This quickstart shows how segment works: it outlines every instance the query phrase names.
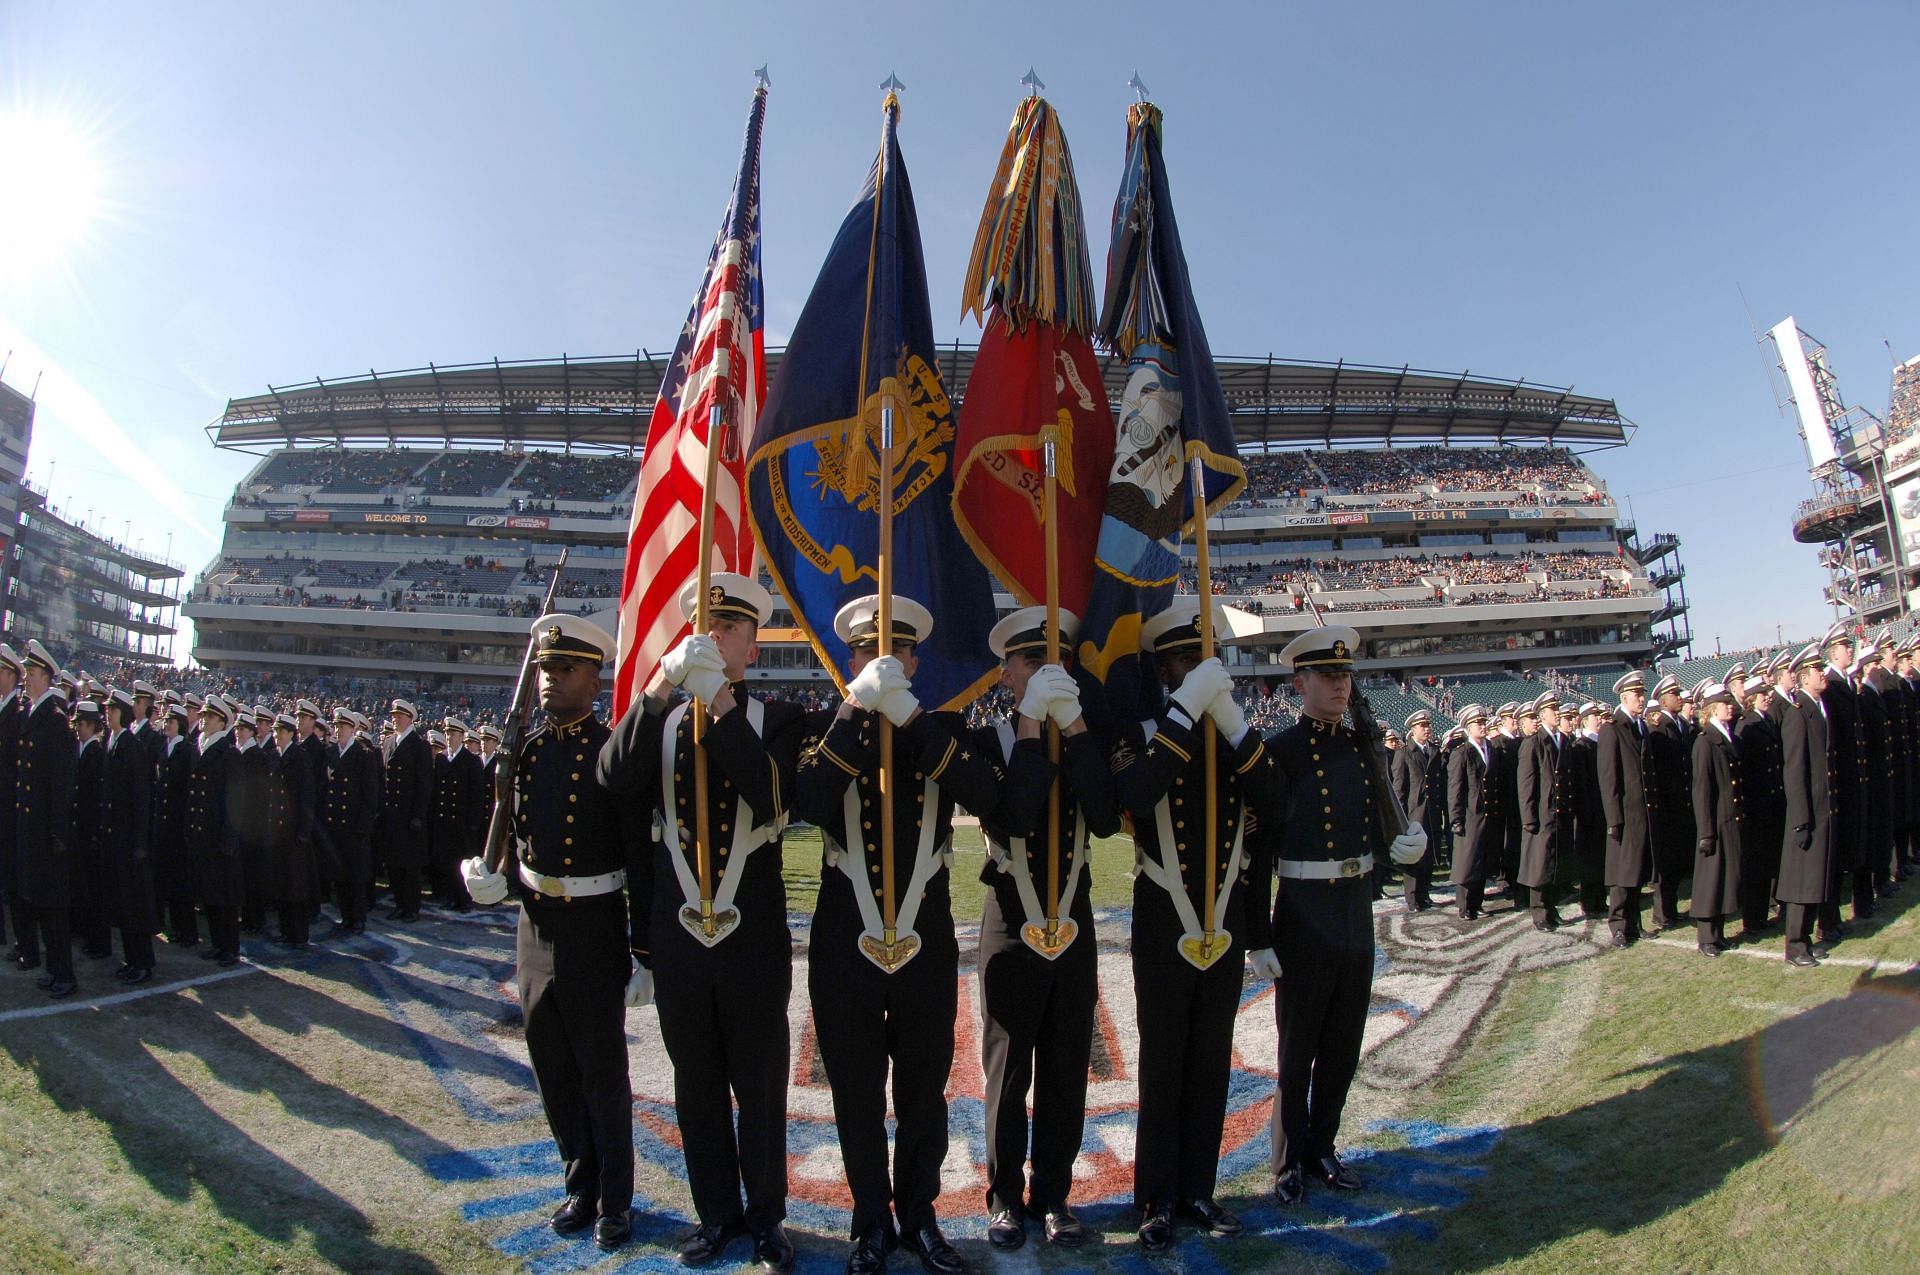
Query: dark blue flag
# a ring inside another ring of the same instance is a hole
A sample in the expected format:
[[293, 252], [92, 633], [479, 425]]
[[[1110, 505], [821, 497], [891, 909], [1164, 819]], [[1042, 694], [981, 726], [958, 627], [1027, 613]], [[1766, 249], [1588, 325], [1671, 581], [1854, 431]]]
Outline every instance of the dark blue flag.
[[1128, 363], [1128, 383], [1120, 405], [1118, 434], [1097, 546], [1092, 590], [1079, 637], [1079, 662], [1106, 687], [1105, 701], [1117, 720], [1139, 720], [1159, 710], [1160, 683], [1142, 664], [1139, 641], [1143, 621], [1170, 605], [1180, 572], [1180, 542], [1193, 528], [1196, 513], [1192, 472], [1196, 458], [1204, 469], [1205, 515], [1218, 514], [1246, 485], [1229, 411], [1195, 302], [1167, 184], [1160, 139], [1161, 111], [1148, 102], [1129, 109], [1127, 159], [1114, 209], [1100, 336]]
[[985, 640], [996, 617], [991, 579], [960, 533], [952, 516], [955, 417], [938, 373], [922, 251], [910, 183], [897, 141], [898, 102], [888, 95], [882, 146], [860, 196], [843, 222], [777, 368], [750, 447], [747, 472], [749, 515], [763, 561], [818, 655], [844, 690], [849, 651], [833, 631], [833, 616], [844, 602], [877, 591], [882, 408], [894, 407], [892, 564], [893, 592], [922, 602], [935, 618], [930, 641], [920, 645], [914, 692], [927, 709], [960, 707], [991, 684], [998, 672]]

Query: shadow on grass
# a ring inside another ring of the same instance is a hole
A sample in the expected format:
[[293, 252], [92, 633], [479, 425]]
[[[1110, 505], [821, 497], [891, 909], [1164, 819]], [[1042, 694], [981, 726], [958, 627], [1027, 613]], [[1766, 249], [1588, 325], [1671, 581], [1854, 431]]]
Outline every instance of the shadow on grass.
[[[1594, 1103], [1505, 1130], [1484, 1163], [1485, 1175], [1467, 1204], [1447, 1219], [1438, 1248], [1402, 1253], [1416, 1267], [1431, 1261], [1450, 1271], [1484, 1270], [1516, 1261], [1572, 1236], [1595, 1233], [1619, 1238], [1704, 1200], [1776, 1144], [1780, 1131], [1832, 1093], [1816, 1094], [1815, 1081], [1862, 1061], [1920, 1028], [1920, 971], [1875, 977], [1863, 971], [1843, 997], [1829, 1000], [1741, 1038], [1660, 1059], [1610, 1078], [1631, 1088]], [[1843, 1071], [1838, 1086], [1853, 1083]]]
[[[220, 1113], [155, 1057], [154, 1050], [190, 1053], [200, 1059], [227, 1092], [272, 1094], [292, 1120], [281, 1128], [292, 1137], [313, 1129], [334, 1129], [386, 1143], [399, 1158], [416, 1165], [454, 1149], [402, 1119], [314, 1076], [242, 1032], [223, 1016], [245, 1008], [285, 1028], [322, 1022], [355, 1038], [391, 1034], [394, 1025], [275, 979], [242, 979], [221, 987], [221, 1013], [189, 997], [156, 998], [53, 1033], [37, 1022], [0, 1029], [0, 1045], [63, 1112], [92, 1114], [107, 1128], [130, 1169], [162, 1198], [182, 1204], [202, 1190], [220, 1214], [271, 1245], [291, 1245], [306, 1233], [320, 1257], [344, 1270], [424, 1273], [437, 1268], [428, 1258], [379, 1242], [366, 1215], [296, 1164], [301, 1148], [273, 1147]], [[151, 1243], [158, 1254], [188, 1263], [225, 1251], [230, 1241], [210, 1234], [199, 1252], [190, 1228], [173, 1221]], [[169, 1253], [167, 1236], [179, 1236], [186, 1251]]]

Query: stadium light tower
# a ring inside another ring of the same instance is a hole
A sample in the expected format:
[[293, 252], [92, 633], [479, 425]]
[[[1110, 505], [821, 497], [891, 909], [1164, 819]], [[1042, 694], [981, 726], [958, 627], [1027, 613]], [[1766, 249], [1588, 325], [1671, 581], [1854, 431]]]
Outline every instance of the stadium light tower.
[[[1794, 517], [1794, 536], [1802, 543], [1821, 545], [1820, 560], [1829, 572], [1828, 599], [1838, 612], [1872, 625], [1903, 617], [1909, 612], [1909, 569], [1920, 565], [1920, 447], [1895, 438], [1868, 409], [1847, 406], [1827, 358], [1826, 346], [1804, 331], [1790, 315], [1765, 334], [1785, 386], [1775, 390], [1782, 413], [1790, 411], [1804, 443], [1815, 496], [1799, 506]], [[1912, 479], [1891, 489], [1888, 479], [1914, 470]], [[1900, 512], [1902, 497], [1914, 506], [1911, 519]]]

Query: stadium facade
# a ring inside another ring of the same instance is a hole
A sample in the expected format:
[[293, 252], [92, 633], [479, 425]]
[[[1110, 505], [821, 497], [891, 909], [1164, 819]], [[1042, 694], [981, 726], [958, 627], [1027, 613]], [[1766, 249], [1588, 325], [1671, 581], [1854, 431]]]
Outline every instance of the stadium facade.
[[[284, 387], [233, 402], [208, 430], [213, 443], [262, 456], [232, 494], [220, 554], [200, 573], [183, 610], [196, 623], [194, 658], [215, 669], [345, 683], [352, 689], [415, 687], [484, 709], [503, 696], [562, 547], [571, 549], [559, 605], [612, 626], [641, 444], [665, 360], [645, 352], [632, 357], [438, 367]], [[1400, 676], [1613, 665], [1676, 654], [1688, 644], [1683, 572], [1673, 536], [1640, 537], [1583, 457], [1628, 442], [1632, 428], [1612, 402], [1545, 385], [1378, 367], [1265, 359], [1218, 360], [1250, 481], [1247, 495], [1212, 524], [1216, 584], [1238, 636], [1235, 673], [1256, 678], [1277, 672], [1277, 652], [1318, 607], [1363, 630], [1362, 669]], [[825, 684], [826, 674], [784, 611], [763, 635], [759, 680]], [[975, 351], [958, 344], [942, 349], [941, 373], [955, 403], [963, 398]], [[1111, 401], [1122, 400], [1124, 364], [1105, 365]]]
[[0, 383], [0, 601], [0, 629], [19, 647], [30, 637], [40, 639], [55, 654], [82, 668], [97, 669], [101, 660], [153, 664], [171, 663], [184, 569], [171, 561], [113, 540], [52, 508], [47, 493], [24, 479], [36, 405], [31, 397]]

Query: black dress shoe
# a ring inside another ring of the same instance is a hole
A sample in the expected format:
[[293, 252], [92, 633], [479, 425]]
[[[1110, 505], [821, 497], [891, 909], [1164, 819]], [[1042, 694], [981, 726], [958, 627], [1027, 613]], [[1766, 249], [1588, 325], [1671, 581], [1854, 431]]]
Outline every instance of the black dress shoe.
[[1343, 1191], [1357, 1191], [1363, 1188], [1362, 1180], [1344, 1165], [1336, 1155], [1328, 1155], [1313, 1163], [1311, 1167], [1314, 1176], [1333, 1189]]
[[53, 974], [49, 973], [41, 976], [35, 980], [35, 985], [40, 989], [44, 990], [52, 987], [57, 980]]
[[580, 1196], [569, 1196], [550, 1218], [549, 1225], [554, 1232], [562, 1235], [575, 1234], [591, 1226], [597, 1214], [597, 1208], [593, 1203]]
[[218, 955], [216, 963], [220, 968], [228, 968], [237, 965], [240, 959], [237, 954], [229, 952], [223, 952]]
[[726, 1223], [698, 1226], [684, 1236], [679, 1243], [678, 1258], [681, 1265], [689, 1267], [705, 1266], [720, 1258], [731, 1241], [745, 1233], [744, 1219], [736, 1218]]
[[622, 1209], [617, 1212], [603, 1215], [594, 1223], [593, 1240], [596, 1246], [604, 1250], [612, 1250], [621, 1247], [631, 1239], [633, 1226], [630, 1210]]
[[791, 1271], [795, 1263], [795, 1248], [781, 1224], [776, 1222], [772, 1226], [753, 1231], [753, 1257], [765, 1270], [781, 1275]]
[[1613, 934], [1610, 939], [1609, 944], [1610, 948], [1621, 949], [1628, 947], [1631, 940], [1628, 936], [1620, 934]]
[[1183, 1201], [1176, 1212], [1181, 1220], [1192, 1223], [1215, 1238], [1227, 1238], [1239, 1235], [1244, 1229], [1243, 1223], [1234, 1215], [1221, 1207], [1211, 1199]]
[[1088, 1234], [1084, 1226], [1068, 1207], [1062, 1206], [1044, 1213], [1045, 1236], [1048, 1242], [1060, 1247], [1075, 1248], [1085, 1244]]
[[1716, 944], [1709, 943], [1707, 944], [1698, 944], [1698, 950], [1702, 955], [1712, 958], [1716, 958], [1720, 955], [1722, 950], [1720, 946]]
[[886, 1269], [888, 1255], [897, 1244], [890, 1229], [883, 1225], [876, 1225], [857, 1239], [849, 1255], [846, 1267], [847, 1275], [881, 1275]]
[[923, 1269], [931, 1275], [965, 1275], [968, 1268], [957, 1252], [946, 1239], [935, 1222], [930, 1221], [912, 1231], [902, 1232], [901, 1245], [919, 1256]]
[[1026, 1231], [1023, 1218], [1015, 1209], [1004, 1209], [992, 1214], [987, 1232], [990, 1245], [997, 1250], [1010, 1252], [1021, 1248], [1026, 1240]]
[[1302, 1201], [1306, 1194], [1306, 1177], [1303, 1166], [1297, 1164], [1286, 1167], [1276, 1178], [1273, 1194], [1280, 1204], [1290, 1206]]
[[144, 984], [152, 979], [153, 973], [151, 968], [133, 970], [124, 981], [130, 985]]
[[22, 971], [31, 970], [40, 967], [40, 961], [38, 957], [22, 955], [14, 958], [15, 965]]
[[1164, 1208], [1148, 1210], [1138, 1230], [1138, 1242], [1144, 1251], [1150, 1253], [1161, 1253], [1170, 1250], [1173, 1242], [1173, 1223], [1169, 1212]]
[[1817, 967], [1822, 962], [1812, 955], [1795, 954], [1786, 957], [1786, 963], [1794, 967], [1802, 968]]
[[63, 999], [73, 994], [77, 989], [77, 984], [72, 980], [61, 980], [53, 983], [48, 989], [49, 997], [53, 999]]
[[200, 953], [200, 959], [207, 961], [217, 961], [224, 955], [223, 950], [217, 947], [211, 947], [206, 951]]

